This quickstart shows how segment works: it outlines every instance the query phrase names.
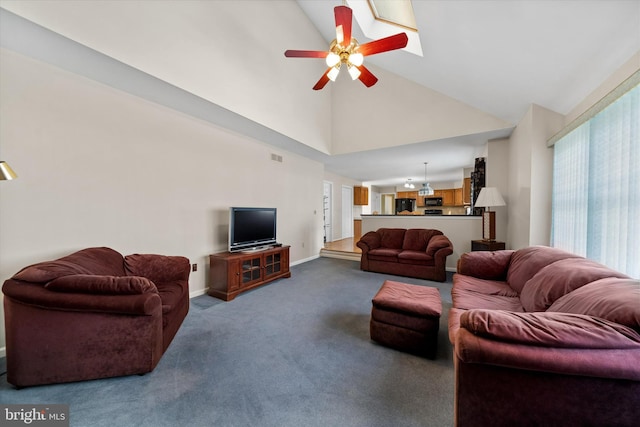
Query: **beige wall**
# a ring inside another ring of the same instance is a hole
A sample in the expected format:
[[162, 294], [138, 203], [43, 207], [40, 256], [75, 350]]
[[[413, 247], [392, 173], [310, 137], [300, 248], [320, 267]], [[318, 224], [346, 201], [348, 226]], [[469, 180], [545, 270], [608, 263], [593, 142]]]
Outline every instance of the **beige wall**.
[[[291, 246], [291, 260], [297, 262], [316, 257], [322, 245], [322, 185], [324, 169], [322, 164], [275, 148], [51, 66], [2, 49], [0, 53], [0, 152], [20, 176], [16, 181], [0, 181], [0, 278], [4, 281], [26, 265], [55, 258], [85, 247], [109, 246], [125, 254], [137, 252], [184, 255], [200, 268], [190, 276], [190, 293], [203, 293], [207, 284], [208, 254], [226, 249], [229, 206], [273, 206], [278, 208], [278, 240]], [[283, 156], [282, 163], [271, 160], [271, 152]], [[0, 348], [4, 346], [4, 325], [0, 329]]]
[[551, 210], [550, 212], [553, 152], [547, 145], [546, 140], [562, 128], [563, 116], [545, 109], [536, 105], [531, 106], [510, 137], [509, 164], [508, 162], [509, 175], [508, 196], [509, 202], [507, 206], [508, 214], [507, 246], [512, 249], [518, 249], [532, 245], [548, 245], [549, 241]]
[[491, 207], [496, 213], [496, 240], [507, 243], [508, 209], [510, 202], [508, 190], [509, 139], [505, 139], [489, 140], [486, 161], [487, 170], [486, 175], [486, 186], [491, 187], [496, 187], [505, 200], [506, 206], [500, 207]]

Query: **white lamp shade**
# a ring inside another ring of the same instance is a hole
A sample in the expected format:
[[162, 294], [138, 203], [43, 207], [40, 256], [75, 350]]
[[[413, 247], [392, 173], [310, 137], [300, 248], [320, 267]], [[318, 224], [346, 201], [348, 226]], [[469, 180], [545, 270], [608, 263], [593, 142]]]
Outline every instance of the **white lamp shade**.
[[485, 187], [482, 188], [476, 201], [474, 207], [480, 207], [505, 206], [506, 204], [504, 200], [498, 190], [494, 187]]
[[333, 52], [329, 52], [325, 60], [328, 67], [333, 67], [336, 65], [340, 62], [340, 56]]
[[332, 81], [336, 81], [335, 80], [339, 73], [340, 69], [341, 68], [335, 67], [334, 67], [327, 73], [327, 77]]

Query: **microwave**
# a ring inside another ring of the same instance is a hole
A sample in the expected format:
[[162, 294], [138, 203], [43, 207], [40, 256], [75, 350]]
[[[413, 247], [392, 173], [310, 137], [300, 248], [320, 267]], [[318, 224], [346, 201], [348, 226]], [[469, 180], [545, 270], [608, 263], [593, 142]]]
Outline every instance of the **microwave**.
[[428, 197], [424, 199], [424, 205], [427, 206], [441, 206], [443, 205], [443, 201], [442, 197]]

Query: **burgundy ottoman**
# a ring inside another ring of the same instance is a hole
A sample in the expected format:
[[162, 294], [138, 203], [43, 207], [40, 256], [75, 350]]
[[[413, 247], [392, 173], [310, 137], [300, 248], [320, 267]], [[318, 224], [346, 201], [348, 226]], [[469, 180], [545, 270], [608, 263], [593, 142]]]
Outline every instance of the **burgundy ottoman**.
[[370, 324], [370, 333], [371, 339], [383, 345], [399, 350], [432, 358], [436, 357], [439, 326], [442, 306], [439, 292], [437, 288], [421, 286], [386, 280], [372, 301], [372, 308]]

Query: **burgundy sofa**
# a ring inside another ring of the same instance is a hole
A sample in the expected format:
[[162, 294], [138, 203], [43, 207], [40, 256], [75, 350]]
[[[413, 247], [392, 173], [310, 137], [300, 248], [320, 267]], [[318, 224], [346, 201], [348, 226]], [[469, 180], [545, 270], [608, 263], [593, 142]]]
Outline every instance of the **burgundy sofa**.
[[362, 249], [361, 262], [361, 269], [365, 271], [379, 272], [443, 282], [446, 278], [446, 257], [453, 253], [453, 246], [449, 239], [439, 230], [427, 229], [380, 228], [376, 231], [368, 232], [357, 242], [357, 246]]
[[449, 317], [449, 337], [454, 346], [455, 386], [455, 420], [457, 426], [636, 426], [640, 417], [640, 282], [590, 260], [553, 248], [537, 246], [514, 251], [472, 252], [462, 255], [458, 262], [458, 272], [453, 276], [452, 301]]
[[190, 261], [185, 257], [142, 254], [124, 256], [112, 249], [103, 247], [85, 249], [56, 260], [38, 263], [23, 269], [3, 284], [6, 343], [7, 381], [17, 387], [66, 382], [144, 373], [152, 371], [176, 334], [189, 309], [188, 279], [190, 271]]

